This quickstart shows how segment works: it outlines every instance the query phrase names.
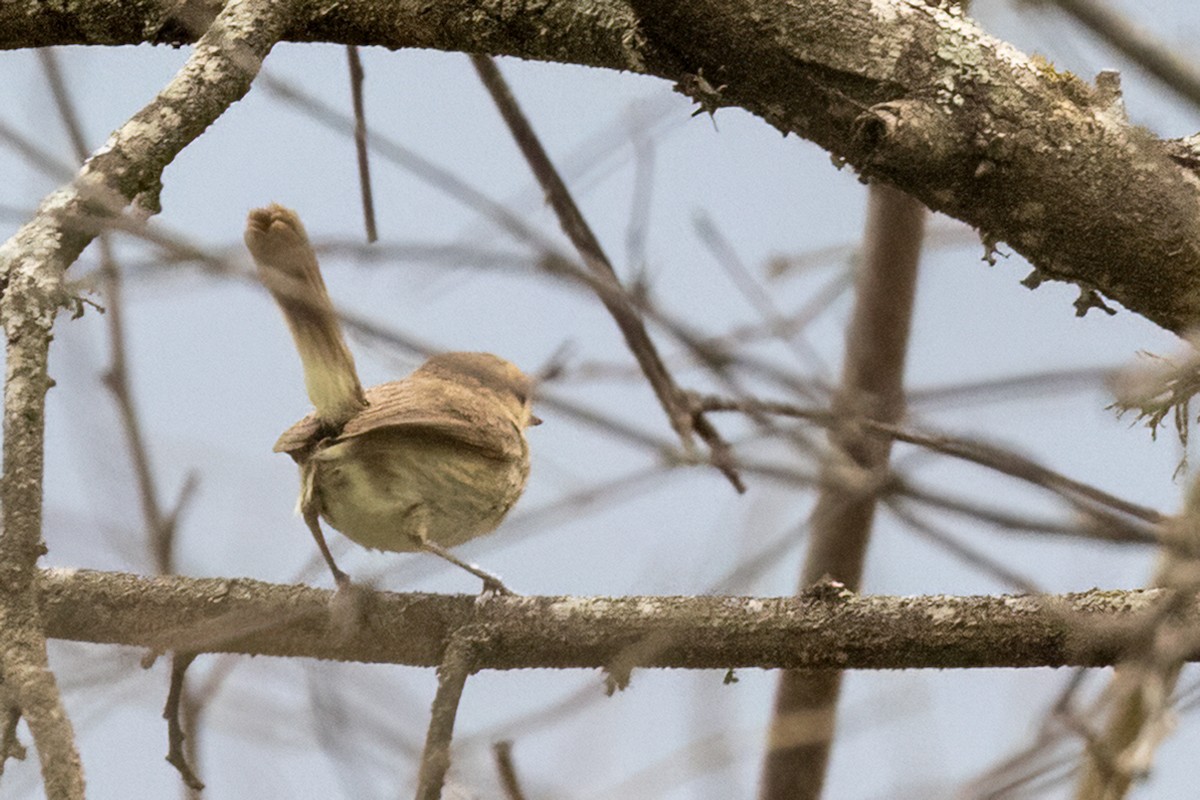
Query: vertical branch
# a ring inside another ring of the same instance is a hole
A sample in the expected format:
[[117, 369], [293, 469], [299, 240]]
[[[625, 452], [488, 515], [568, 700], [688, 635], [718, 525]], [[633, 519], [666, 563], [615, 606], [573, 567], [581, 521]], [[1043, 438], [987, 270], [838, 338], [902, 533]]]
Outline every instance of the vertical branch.
[[111, 216], [136, 199], [142, 211], [155, 212], [162, 170], [188, 144], [201, 134], [227, 107], [246, 93], [266, 54], [291, 20], [294, 3], [265, 0], [234, 0], [223, 9], [183, 67], [155, 99], [115, 132], [103, 148], [90, 158], [73, 181], [44, 198], [35, 217], [0, 247], [0, 318], [7, 336], [3, 419], [3, 479], [0, 483], [3, 529], [0, 535], [0, 678], [30, 727], [41, 762], [46, 793], [51, 799], [83, 797], [83, 776], [72, 728], [48, 662], [34, 587], [36, 561], [46, 551], [42, 537], [45, 395], [51, 383], [47, 365], [52, 328], [57, 309], [70, 301], [63, 286], [63, 274], [97, 233], [99, 218]]
[[1181, 515], [1172, 528], [1173, 541], [1164, 547], [1151, 585], [1171, 592], [1163, 609], [1151, 618], [1141, 636], [1140, 646], [1130, 647], [1127, 658], [1115, 668], [1106, 692], [1108, 720], [1102, 732], [1087, 743], [1074, 796], [1079, 800], [1124, 800], [1135, 779], [1147, 773], [1160, 743], [1175, 727], [1171, 703], [1183, 664], [1190, 658], [1196, 639], [1194, 628], [1182, 621], [1178, 612], [1200, 589], [1200, 563], [1196, 555], [1200, 550], [1200, 479], [1194, 479]]
[[[883, 422], [897, 422], [903, 414], [903, 374], [924, 223], [924, 208], [918, 201], [889, 186], [870, 185], [864, 261], [856, 278], [856, 302], [847, 331], [847, 346], [839, 391], [834, 400], [834, 412], [842, 421], [862, 417]], [[823, 467], [822, 489], [810, 521], [809, 547], [800, 582], [800, 592], [828, 577], [856, 591], [859, 586], [880, 483], [886, 478], [891, 442], [848, 424], [830, 429], [831, 451]], [[780, 676], [760, 789], [762, 800], [800, 800], [820, 797], [832, 743], [841, 676], [838, 671], [786, 671]]]
[[473, 669], [473, 641], [467, 633], [461, 630], [453, 633], [437, 671], [438, 687], [432, 706], [431, 716], [420, 767], [416, 800], [439, 800], [450, 763], [450, 749], [457, 712], [466, 681]]
[[[0, 304], [7, 340], [3, 428], [4, 432], [3, 471], [0, 498], [3, 508], [3, 530], [0, 534], [0, 638], [4, 643], [0, 659], [0, 674], [15, 702], [9, 709], [15, 743], [15, 722], [23, 714], [37, 745], [47, 797], [83, 798], [84, 790], [82, 767], [74, 740], [73, 728], [62, 704], [54, 676], [50, 669], [32, 585], [37, 559], [46, 551], [41, 531], [45, 395], [51, 383], [48, 374], [48, 353], [51, 327], [63, 295], [60, 275], [41, 275], [38, 261], [31, 259], [9, 274], [8, 285]], [[0, 259], [11, 250], [8, 245], [0, 250]]]
[[45, 395], [51, 385], [47, 365], [52, 324], [63, 295], [61, 271], [46, 266], [33, 254], [19, 260], [11, 241], [0, 249], [0, 263], [10, 264], [6, 289], [0, 301], [0, 314], [7, 339], [3, 423], [3, 479], [0, 486], [3, 526], [0, 536], [0, 676], [30, 728], [37, 749], [47, 798], [67, 800], [84, 797], [84, 779], [72, 726], [64, 708], [54, 675], [49, 668], [45, 642], [35, 591], [36, 562], [45, 551], [42, 535], [42, 506], [44, 459]]

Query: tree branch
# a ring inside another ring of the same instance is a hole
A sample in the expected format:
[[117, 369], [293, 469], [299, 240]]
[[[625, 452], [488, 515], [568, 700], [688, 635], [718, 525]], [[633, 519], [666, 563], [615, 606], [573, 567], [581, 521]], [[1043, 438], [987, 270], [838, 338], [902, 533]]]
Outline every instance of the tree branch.
[[[917, 0], [809, 0], [801, 4], [767, 0], [595, 0], [545, 0], [534, 11], [499, 0], [447, 0], [434, 4], [405, 0], [351, 0], [335, 4], [300, 0], [283, 36], [292, 41], [439, 49], [597, 66], [671, 79], [706, 110], [739, 105], [783, 131], [812, 140], [868, 177], [882, 178], [936, 209], [979, 228], [989, 246], [1004, 241], [1035, 264], [1036, 277], [1077, 283], [1085, 294], [1096, 290], [1177, 333], [1200, 318], [1200, 234], [1194, 211], [1200, 190], [1187, 166], [1169, 159], [1168, 146], [1125, 121], [1118, 88], [1108, 79], [1098, 88], [989, 36], [960, 12]], [[0, 49], [73, 43], [108, 44], [185, 42], [188, 28], [157, 3], [79, 2], [53, 14], [33, 0], [0, 4]]]
[[[855, 279], [856, 302], [847, 327], [845, 355], [839, 387], [833, 401], [834, 413], [845, 412], [885, 424], [898, 422], [904, 415], [903, 380], [926, 214], [925, 208], [911, 197], [884, 185], [872, 185], [869, 195], [864, 257]], [[829, 433], [831, 450], [822, 464], [823, 483], [809, 522], [808, 548], [800, 577], [800, 593], [821, 580], [836, 580], [855, 592], [859, 589], [876, 508], [889, 468], [891, 441], [873, 437], [857, 426], [833, 426]], [[793, 670], [780, 674], [759, 795], [765, 800], [820, 798], [833, 742], [842, 673], [836, 670]]]
[[[3, 426], [3, 479], [0, 485], [3, 525], [0, 535], [0, 678], [7, 697], [13, 700], [9, 720], [17, 708], [30, 728], [39, 758], [47, 800], [83, 800], [84, 777], [72, 726], [64, 708], [55, 678], [48, 665], [45, 635], [33, 587], [37, 559], [45, 553], [41, 527], [44, 464], [45, 394], [50, 384], [47, 367], [51, 325], [59, 302], [59, 274], [43, 275], [38, 260], [32, 258], [10, 273], [7, 290], [0, 302], [0, 311], [7, 336]], [[11, 249], [0, 249], [0, 262]]]
[[431, 717], [422, 756], [415, 797], [419, 800], [440, 800], [447, 772], [451, 763], [450, 753], [454, 727], [461, 698], [467, 680], [473, 670], [473, 630], [456, 630], [451, 636], [443, 658], [437, 669], [438, 687], [431, 709]]
[[43, 627], [34, 593], [37, 560], [45, 551], [41, 530], [45, 400], [51, 382], [46, 370], [51, 332], [57, 309], [72, 302], [63, 286], [63, 273], [98, 232], [97, 218], [107, 217], [135, 200], [143, 211], [157, 211], [161, 172], [167, 164], [233, 102], [243, 95], [281, 29], [291, 4], [243, 0], [231, 3], [214, 21], [183, 68], [149, 105], [135, 115], [82, 167], [75, 180], [44, 198], [35, 217], [0, 247], [0, 268], [4, 287], [0, 310], [7, 340], [3, 443], [4, 480], [0, 490], [4, 527], [0, 541], [0, 674], [31, 730], [41, 763], [48, 798], [81, 798], [85, 788], [72, 728], [47, 661]]
[[[828, 589], [792, 598], [717, 597], [498, 597], [480, 607], [475, 596], [371, 592], [366, 596], [364, 622], [347, 635], [331, 614], [331, 591], [240, 579], [150, 578], [121, 573], [52, 569], [40, 572], [38, 590], [47, 636], [76, 641], [137, 646], [159, 651], [222, 652], [434, 667], [440, 665], [450, 634], [468, 624], [478, 633], [472, 653], [475, 669], [602, 668], [638, 651], [646, 657], [629, 667], [706, 669], [755, 668], [882, 669], [1110, 665], [1140, 634], [1165, 597], [1163, 590], [1099, 591], [1063, 595], [980, 597], [906, 597], [864, 596]], [[1200, 604], [1192, 600], [1183, 612], [1183, 621], [1200, 623]]]

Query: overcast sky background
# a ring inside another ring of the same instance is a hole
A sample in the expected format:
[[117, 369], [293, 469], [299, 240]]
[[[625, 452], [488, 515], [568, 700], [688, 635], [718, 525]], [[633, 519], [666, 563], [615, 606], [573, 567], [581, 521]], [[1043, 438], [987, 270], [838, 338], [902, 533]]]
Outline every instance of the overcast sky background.
[[[794, 312], [849, 268], [844, 252], [780, 279], [767, 275], [770, 259], [858, 243], [867, 190], [815, 145], [780, 134], [740, 109], [691, 118], [692, 104], [660, 80], [588, 69], [503, 60], [500, 66], [624, 279], [644, 275], [657, 304], [712, 335], [761, 319], [697, 235], [695, 219], [711, 219], [783, 313]], [[193, 470], [201, 482], [180, 529], [179, 569], [186, 574], [331, 584], [294, 506], [297, 483], [292, 461], [270, 451], [279, 432], [308, 411], [299, 365], [282, 319], [260, 287], [165, 260], [137, 242], [117, 241], [125, 272], [130, 368], [162, 496], [168, 502]], [[793, 593], [813, 494], [752, 475], [741, 497], [711, 468], [656, 470], [655, 454], [544, 408], [545, 425], [530, 432], [535, 464], [527, 493], [500, 531], [460, 550], [530, 594]], [[636, 672], [629, 690], [606, 699], [598, 673], [528, 672], [472, 677], [463, 700], [453, 776], [478, 798], [499, 796], [489, 744], [509, 736], [530, 797], [720, 798], [753, 796], [776, 674], [750, 671], [724, 686], [722, 672]], [[382, 798], [409, 795], [435, 683], [431, 669], [237, 659], [203, 723], [200, 769], [210, 798], [267, 797]], [[329, 255], [322, 266], [338, 305], [439, 348], [489, 350], [536, 371], [565, 347], [567, 376], [550, 389], [670, 444], [673, 435], [650, 390], [639, 379], [588, 379], [585, 366], [633, 367], [615, 324], [593, 297], [520, 267], [486, 269], [410, 260], [365, 264]], [[1133, 314], [1073, 316], [1074, 287], [1050, 283], [1032, 292], [1019, 284], [1030, 268], [1015, 254], [987, 267], [979, 241], [962, 224], [934, 215], [920, 282], [908, 377], [913, 392], [1047, 370], [1133, 364], [1139, 352], [1176, 353], [1176, 339]], [[1029, 741], [1068, 675], [1050, 670], [850, 674], [827, 795], [842, 798], [951, 797], [962, 782]], [[314, 239], [363, 240], [354, 144], [258, 85], [167, 169], [158, 226], [249, 265], [240, 237], [247, 210], [274, 200], [298, 210]], [[81, 320], [60, 319], [52, 352], [46, 499], [48, 565], [152, 571], [123, 432], [101, 379], [109, 358], [105, 319], [90, 310]], [[1171, 478], [1181, 454], [1174, 440], [1116, 418], [1103, 384], [913, 403], [915, 420], [1008, 444], [1069, 475], [1171, 513], [1186, 480]], [[553, 219], [464, 54], [364, 50], [367, 119], [374, 137], [390, 139], [443, 166], [561, 242]], [[76, 723], [92, 797], [171, 797], [179, 778], [164, 761], [166, 661], [143, 672], [137, 650], [53, 643], [52, 658]], [[1083, 76], [1117, 67], [1131, 119], [1168, 138], [1200, 130], [1196, 112], [1057, 15], [980, 0], [973, 9], [987, 31]], [[941, 518], [943, 526], [1050, 591], [1141, 586], [1152, 570], [1151, 553], [995, 533], [970, 519]], [[454, 243], [528, 257], [529, 250], [447, 195], [377, 155], [371, 161], [382, 244]], [[153, 96], [190, 52], [140, 47], [59, 51], [92, 148]], [[880, 514], [867, 567], [866, 590], [887, 594], [996, 593], [1009, 589], [914, 536], [888, 514]], [[0, 52], [0, 108], [7, 121], [69, 164], [72, 155], [34, 52]], [[923, 484], [1030, 513], [1066, 513], [1048, 497], [977, 469], [898, 448], [895, 455]], [[388, 589], [475, 592], [478, 582], [424, 556], [366, 553], [332, 533], [331, 543], [350, 575]], [[344, 48], [286, 44], [273, 50], [263, 74], [302, 87], [344, 114], [350, 107]], [[751, 350], [820, 383], [836, 381], [849, 294], [844, 291], [804, 333], [819, 359], [799, 363], [791, 348], [771, 341]], [[7, 236], [61, 180], [2, 150], [0, 200]], [[1164, 748], [1142, 797], [1182, 797], [1193, 785], [1200, 726], [1190, 714]], [[1118, 3], [1182, 51], [1199, 31], [1189, 3]], [[350, 342], [367, 385], [403, 376], [420, 358], [353, 334]], [[40, 796], [35, 759], [5, 769], [4, 797]], [[738, 562], [788, 540], [748, 582], [721, 585]], [[583, 700], [547, 725], [504, 726], [574, 695]], [[565, 497], [616, 481], [626, 487], [557, 513]], [[701, 370], [670, 354], [681, 384], [714, 387]], [[638, 173], [651, 178], [651, 203], [632, 214]], [[192, 667], [196, 685], [228, 663], [208, 656]], [[740, 452], [788, 463], [787, 448], [748, 446]], [[715, 421], [734, 440], [750, 430], [732, 416]], [[98, 263], [94, 246], [71, 271], [80, 278]], [[664, 353], [680, 354], [679, 344], [660, 330], [653, 332]], [[644, 252], [629, 239], [644, 228]]]

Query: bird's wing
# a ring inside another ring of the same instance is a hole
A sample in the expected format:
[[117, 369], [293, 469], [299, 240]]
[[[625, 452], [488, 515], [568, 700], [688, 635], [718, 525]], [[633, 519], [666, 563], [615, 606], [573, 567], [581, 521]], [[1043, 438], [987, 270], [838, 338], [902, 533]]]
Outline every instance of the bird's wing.
[[[520, 428], [484, 398], [469, 389], [440, 380], [419, 380], [411, 378], [380, 385], [366, 390], [367, 407], [352, 418], [334, 438], [341, 441], [371, 433], [387, 431], [407, 436], [440, 438], [459, 442], [495, 458], [519, 457], [522, 447]], [[282, 434], [275, 446], [275, 451], [293, 454], [303, 450], [323, 435], [314, 413], [298, 422]]]

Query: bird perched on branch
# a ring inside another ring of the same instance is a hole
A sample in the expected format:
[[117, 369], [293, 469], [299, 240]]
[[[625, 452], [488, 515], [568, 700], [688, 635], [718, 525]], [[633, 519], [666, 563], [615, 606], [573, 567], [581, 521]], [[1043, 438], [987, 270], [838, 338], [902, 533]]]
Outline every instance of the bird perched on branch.
[[408, 377], [364, 390], [303, 226], [295, 212], [274, 204], [249, 213], [244, 240], [258, 267], [259, 278], [281, 308], [302, 361], [307, 392], [316, 410], [286, 430], [273, 448], [291, 456], [300, 467], [301, 485], [298, 507], [340, 589], [349, 585], [351, 579], [337, 567], [322, 533], [319, 517], [359, 545], [384, 551], [429, 551], [483, 578], [486, 589], [509, 592], [496, 577], [451, 555], [446, 549], [494, 530], [523, 492], [531, 466], [525, 428], [540, 422], [531, 412], [533, 381], [510, 362], [489, 353], [453, 352], [433, 356]]

